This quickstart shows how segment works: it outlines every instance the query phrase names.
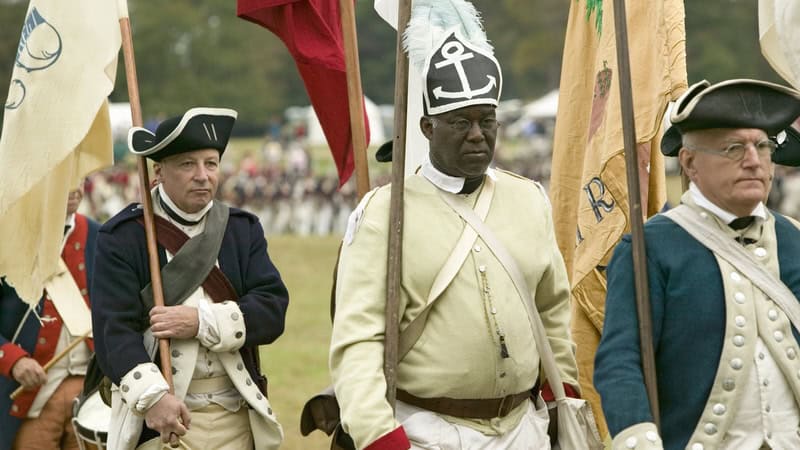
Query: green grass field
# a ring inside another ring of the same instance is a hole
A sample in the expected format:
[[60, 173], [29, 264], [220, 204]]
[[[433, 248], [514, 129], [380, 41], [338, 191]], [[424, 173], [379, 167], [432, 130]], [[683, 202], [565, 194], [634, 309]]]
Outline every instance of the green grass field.
[[305, 401], [330, 383], [327, 358], [331, 330], [329, 307], [332, 273], [340, 240], [339, 236], [325, 237], [267, 236], [269, 253], [288, 288], [290, 299], [285, 332], [274, 344], [261, 347], [262, 367], [269, 380], [270, 400], [286, 435], [282, 449], [292, 450], [309, 449], [329, 449], [329, 439], [318, 430], [307, 437], [301, 437], [299, 427], [299, 416]]

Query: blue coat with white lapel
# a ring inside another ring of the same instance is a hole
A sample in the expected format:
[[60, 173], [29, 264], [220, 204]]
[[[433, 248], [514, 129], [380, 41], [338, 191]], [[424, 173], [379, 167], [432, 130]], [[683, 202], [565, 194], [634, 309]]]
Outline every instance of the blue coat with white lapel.
[[[716, 376], [722, 354], [726, 325], [726, 307], [722, 278], [714, 254], [666, 216], [657, 216], [646, 223], [645, 232], [650, 299], [652, 308], [653, 332], [661, 423], [661, 433], [665, 450], [684, 449], [704, 410]], [[602, 400], [603, 408], [612, 436], [633, 425], [652, 421], [642, 377], [638, 348], [639, 335], [633, 291], [634, 287], [630, 236], [626, 235], [616, 248], [608, 269], [608, 290], [603, 335], [596, 355], [594, 381]], [[783, 216], [773, 212], [781, 279], [800, 299], [800, 231]], [[800, 334], [793, 328], [794, 339], [800, 343]]]
[[[149, 327], [148, 312], [139, 297], [139, 292], [150, 282], [150, 278], [144, 228], [135, 220], [143, 215], [141, 207], [134, 204], [127, 207], [104, 225], [99, 232], [96, 262], [97, 271], [93, 287], [93, 322], [97, 359], [104, 373], [116, 384], [132, 369], [139, 364], [152, 361], [143, 344], [143, 332]], [[288, 299], [288, 293], [279, 273], [269, 258], [263, 230], [256, 217], [244, 211], [231, 208], [218, 259], [219, 267], [229, 280], [239, 296], [238, 303], [245, 321], [246, 335], [243, 349], [257, 350], [257, 346], [271, 343], [283, 333]], [[159, 245], [158, 250], [161, 267], [166, 264], [166, 251]], [[255, 380], [258, 376], [256, 367], [247, 367], [248, 375]], [[145, 429], [142, 439], [155, 436], [153, 430]]]

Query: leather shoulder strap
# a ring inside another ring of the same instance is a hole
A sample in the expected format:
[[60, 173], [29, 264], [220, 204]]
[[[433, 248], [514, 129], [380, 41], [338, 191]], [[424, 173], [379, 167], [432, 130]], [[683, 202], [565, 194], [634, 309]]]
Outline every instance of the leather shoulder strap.
[[513, 257], [492, 230], [469, 208], [464, 207], [463, 203], [459, 202], [446, 193], [440, 191], [440, 194], [447, 204], [463, 218], [480, 236], [506, 270], [522, 300], [528, 314], [537, 349], [540, 355], [541, 363], [552, 390], [557, 401], [563, 401], [566, 397], [560, 373], [540, 316], [523, 275]]
[[[478, 235], [473, 228], [465, 225], [461, 235], [453, 250], [435, 278], [427, 298], [427, 303], [423, 311], [400, 333], [399, 340], [398, 355], [400, 361], [411, 350], [423, 332], [428, 315], [432, 306], [455, 277], [466, 259]], [[493, 180], [487, 176], [476, 203], [474, 213], [482, 219], [486, 218], [493, 198], [495, 186]]]
[[800, 330], [800, 304], [792, 292], [781, 280], [752, 258], [746, 249], [721, 235], [705, 221], [691, 208], [684, 204], [663, 213], [685, 230], [692, 236], [718, 256], [725, 260], [749, 278], [753, 284], [777, 304], [787, 315], [795, 329]]
[[[179, 304], [186, 300], [199, 286], [203, 286], [210, 298], [215, 302], [227, 300], [236, 300], [238, 296], [230, 281], [216, 265], [217, 259], [229, 216], [227, 206], [216, 201], [207, 216], [205, 232], [191, 238], [171, 223], [159, 216], [155, 216], [157, 242], [175, 256], [161, 270], [162, 278], [167, 281], [163, 283], [165, 305], [171, 306]], [[148, 284], [141, 290], [140, 294], [143, 302], [148, 309], [153, 307], [152, 285]], [[136, 219], [143, 224], [143, 218]]]

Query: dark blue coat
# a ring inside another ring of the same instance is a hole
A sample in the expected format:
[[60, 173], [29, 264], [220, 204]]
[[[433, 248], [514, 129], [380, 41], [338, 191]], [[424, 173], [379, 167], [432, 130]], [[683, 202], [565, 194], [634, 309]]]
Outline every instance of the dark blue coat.
[[[98, 363], [106, 375], [117, 385], [126, 373], [139, 364], [151, 361], [143, 345], [142, 332], [149, 326], [148, 313], [138, 294], [150, 281], [150, 276], [144, 229], [135, 219], [142, 217], [142, 209], [134, 203], [112, 218], [101, 228], [98, 238], [93, 289], [93, 325]], [[218, 257], [219, 266], [239, 295], [238, 303], [244, 317], [247, 333], [244, 347], [257, 351], [257, 346], [271, 343], [283, 333], [288, 302], [288, 293], [278, 271], [269, 258], [263, 230], [255, 215], [231, 207], [229, 218]], [[166, 264], [166, 252], [158, 245], [159, 260], [162, 267]], [[259, 379], [254, 368], [250, 368], [253, 379]]]
[[[17, 295], [16, 291], [10, 286], [0, 283], [0, 327], [0, 347], [9, 344], [14, 335], [28, 308], [28, 304], [23, 302]], [[9, 414], [12, 402], [8, 396], [20, 385], [10, 378], [0, 375], [0, 450], [10, 450], [17, 430], [21, 423], [21, 420]], [[28, 354], [33, 355], [41, 326], [40, 322], [32, 312], [27, 318], [15, 343], [24, 349]], [[95, 247], [95, 238], [101, 225], [87, 217], [88, 231], [84, 249], [87, 281], [89, 288], [89, 295], [92, 295], [91, 288]], [[41, 313], [44, 305], [44, 298], [42, 298], [36, 308], [37, 313]]]
[[[662, 437], [665, 450], [683, 450], [695, 428], [711, 391], [722, 351], [725, 329], [725, 302], [722, 279], [717, 262], [711, 251], [698, 242], [683, 229], [665, 216], [656, 216], [644, 226], [658, 389]], [[603, 333], [595, 361], [594, 384], [601, 396], [603, 410], [612, 436], [634, 424], [653, 421], [644, 386], [640, 358], [638, 320], [636, 314], [630, 236], [626, 235], [615, 249], [608, 270], [608, 289]], [[800, 299], [800, 231], [785, 218], [773, 212], [775, 219], [780, 277], [796, 296]], [[797, 330], [793, 330], [796, 340], [800, 341]]]

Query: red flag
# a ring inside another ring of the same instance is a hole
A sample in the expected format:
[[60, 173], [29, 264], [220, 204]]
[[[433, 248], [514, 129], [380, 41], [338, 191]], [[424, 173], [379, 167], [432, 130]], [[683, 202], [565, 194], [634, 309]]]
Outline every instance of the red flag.
[[[262, 25], [277, 35], [284, 42], [295, 61], [330, 148], [338, 170], [340, 186], [348, 180], [354, 169], [353, 142], [351, 134], [343, 42], [339, 0], [237, 0], [237, 15], [241, 18]], [[369, 144], [369, 128], [365, 111], [366, 140]]]

